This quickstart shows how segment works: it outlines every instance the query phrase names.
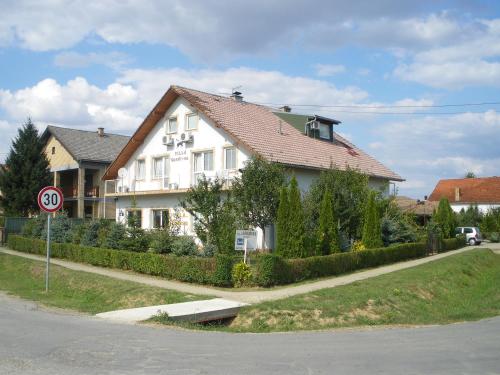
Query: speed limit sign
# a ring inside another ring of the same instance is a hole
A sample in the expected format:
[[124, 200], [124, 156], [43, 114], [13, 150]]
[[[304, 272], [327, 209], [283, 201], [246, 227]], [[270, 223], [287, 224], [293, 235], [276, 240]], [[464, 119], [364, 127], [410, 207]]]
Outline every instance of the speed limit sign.
[[62, 191], [58, 188], [53, 186], [47, 186], [40, 191], [38, 195], [38, 204], [41, 209], [46, 212], [51, 213], [58, 211], [62, 207], [63, 203], [63, 195]]
[[[38, 204], [40, 209], [48, 213], [52, 213], [57, 211], [62, 208], [63, 202], [63, 196], [62, 192], [59, 188], [52, 186], [47, 186], [40, 191], [38, 195]], [[47, 217], [47, 235], [46, 266], [45, 289], [47, 294], [49, 290], [49, 282], [50, 260], [50, 246], [51, 234], [50, 230], [51, 224], [51, 215], [49, 214]]]

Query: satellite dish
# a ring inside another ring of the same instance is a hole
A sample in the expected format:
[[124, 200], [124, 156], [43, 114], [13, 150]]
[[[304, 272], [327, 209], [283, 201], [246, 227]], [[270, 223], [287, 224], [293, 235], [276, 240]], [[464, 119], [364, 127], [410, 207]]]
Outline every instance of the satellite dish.
[[127, 175], [127, 169], [125, 168], [120, 168], [118, 171], [118, 176], [121, 178], [125, 178]]

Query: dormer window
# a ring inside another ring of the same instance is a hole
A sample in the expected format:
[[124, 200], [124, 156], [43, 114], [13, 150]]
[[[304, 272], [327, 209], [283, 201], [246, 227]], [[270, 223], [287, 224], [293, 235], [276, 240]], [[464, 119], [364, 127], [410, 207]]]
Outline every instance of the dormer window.
[[330, 140], [331, 138], [331, 126], [327, 124], [320, 123], [319, 126], [319, 137], [322, 139]]

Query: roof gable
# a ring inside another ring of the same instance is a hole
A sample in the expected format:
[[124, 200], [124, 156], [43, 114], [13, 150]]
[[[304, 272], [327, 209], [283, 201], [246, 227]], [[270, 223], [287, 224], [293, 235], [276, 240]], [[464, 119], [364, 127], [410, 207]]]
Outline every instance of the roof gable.
[[[433, 191], [429, 198], [432, 201], [438, 201], [442, 198], [447, 198], [452, 203], [463, 203], [467, 204], [478, 203], [482, 203], [486, 204], [491, 203], [500, 203], [500, 177], [488, 177], [486, 178], [475, 178], [453, 179], [440, 180]], [[457, 194], [457, 190], [458, 188], [458, 197]]]
[[60, 127], [49, 125], [41, 137], [46, 141], [52, 136], [57, 139], [70, 155], [77, 161], [87, 161], [103, 163], [110, 163], [114, 161], [116, 157], [129, 139], [129, 137], [121, 135], [105, 133], [102, 137], [96, 132]]
[[116, 178], [118, 169], [125, 164], [177, 97], [181, 96], [211, 120], [215, 126], [220, 128], [252, 152], [272, 161], [291, 166], [314, 169], [327, 169], [333, 166], [340, 169], [357, 169], [369, 175], [394, 180], [402, 180], [402, 178], [337, 134], [334, 136], [339, 142], [331, 143], [311, 138], [275, 114], [270, 108], [246, 102], [237, 101], [233, 99], [176, 86], [171, 86], [139, 127], [130, 140], [109, 168], [104, 178], [109, 179]]

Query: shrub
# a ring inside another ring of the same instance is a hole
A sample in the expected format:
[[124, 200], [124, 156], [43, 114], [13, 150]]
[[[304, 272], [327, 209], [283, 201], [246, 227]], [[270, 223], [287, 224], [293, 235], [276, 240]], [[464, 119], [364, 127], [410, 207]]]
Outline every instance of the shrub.
[[[51, 219], [51, 240], [57, 242], [63, 243], [71, 241], [71, 222], [69, 218], [64, 214], [58, 214], [55, 218]], [[46, 225], [42, 234], [42, 238], [46, 238], [46, 234], [47, 230]]]
[[443, 239], [441, 248], [438, 252], [444, 252], [457, 249], [465, 246], [466, 242], [465, 240], [465, 236], [462, 235], [455, 238], [447, 239]]
[[362, 238], [362, 241], [366, 248], [374, 248], [381, 247], [383, 244], [381, 234], [380, 214], [378, 209], [377, 204], [376, 198], [377, 194], [375, 191], [370, 191], [369, 197], [367, 205], [365, 209]]
[[198, 254], [198, 248], [195, 242], [192, 237], [188, 236], [179, 236], [175, 237], [172, 243], [172, 254], [179, 256], [192, 256]]
[[273, 286], [271, 285], [285, 284], [289, 282], [290, 278], [288, 274], [288, 269], [287, 264], [281, 256], [274, 254], [261, 254], [256, 257], [256, 260], [254, 276], [254, 280], [258, 285], [266, 287]]
[[357, 240], [359, 241], [354, 241], [353, 245], [352, 243], [351, 251], [361, 251], [366, 250], [366, 248], [362, 241], [361, 241]]
[[41, 238], [44, 229], [47, 221], [47, 214], [41, 212], [41, 214], [27, 221], [23, 227], [21, 232], [23, 236], [34, 238]]
[[172, 252], [174, 237], [170, 235], [169, 231], [161, 229], [151, 231], [150, 236], [150, 250], [155, 253], [164, 254]]
[[86, 227], [85, 231], [82, 236], [80, 244], [84, 246], [89, 246], [96, 247], [99, 245], [98, 238], [98, 234], [100, 226], [100, 222], [97, 220], [92, 220]]
[[74, 244], [80, 244], [85, 233], [87, 229], [87, 225], [89, 225], [85, 222], [79, 224], [73, 225], [70, 233], [69, 236], [71, 239], [70, 241]]
[[113, 222], [110, 226], [109, 230], [108, 235], [104, 241], [103, 245], [105, 248], [116, 249], [120, 248], [121, 241], [125, 238], [126, 234], [126, 229], [124, 225], [118, 222]]
[[216, 266], [212, 281], [213, 284], [219, 286], [232, 286], [232, 273], [233, 265], [235, 262], [235, 257], [225, 254], [217, 254], [215, 257], [215, 264]]
[[500, 242], [500, 234], [497, 232], [491, 232], [489, 235], [489, 240], [494, 243], [496, 243]]
[[241, 287], [249, 284], [252, 278], [252, 274], [251, 269], [249, 265], [243, 262], [238, 262], [240, 263], [235, 264], [232, 269], [232, 280], [235, 287]]

